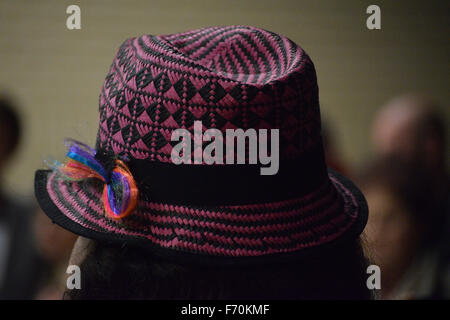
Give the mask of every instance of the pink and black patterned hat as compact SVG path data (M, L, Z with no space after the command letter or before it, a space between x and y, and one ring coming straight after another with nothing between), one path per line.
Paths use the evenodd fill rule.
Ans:
M367 208L363 195L348 179L325 166L321 136L318 88L314 66L308 55L297 45L283 36L250 26L227 26L206 28L177 34L158 36L147 35L126 40L118 50L101 91L99 102L99 126L96 149L92 149L80 143L72 142L69 146L69 163L50 170L37 170L35 181L35 192L41 207L54 222L75 233L92 239L141 245L158 255L174 259L226 263L279 260L296 257L354 239L362 232L367 220ZM173 164L171 156L175 143L170 139L175 129L186 129L193 134L195 121L201 121L202 129L214 128L225 134L227 129L279 129L279 170L275 175L261 175L258 164Z

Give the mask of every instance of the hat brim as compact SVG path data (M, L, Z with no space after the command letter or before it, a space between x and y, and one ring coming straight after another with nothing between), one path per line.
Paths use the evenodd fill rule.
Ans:
M151 253L170 260L206 264L233 265L277 262L289 260L313 254L320 254L343 243L354 240L361 234L367 222L368 210L364 196L350 180L332 169L328 169L329 181L319 189L303 197L274 203L251 204L244 206L205 206L201 207L154 203L145 199L140 199L136 213L122 220L111 220L104 212L101 194L101 186L91 181L79 182L67 181L55 172L48 170L37 170L35 177L35 194L41 208L54 223L78 235L96 240L141 246L149 249Z

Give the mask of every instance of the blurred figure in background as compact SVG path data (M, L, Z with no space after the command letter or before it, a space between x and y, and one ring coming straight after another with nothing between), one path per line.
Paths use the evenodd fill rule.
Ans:
M379 260L382 261L382 276L384 280L383 298L432 298L449 297L450 255L448 243L450 243L449 188L449 179L446 169L446 147L445 120L439 112L435 102L424 96L413 94L408 94L391 99L377 114L372 129L372 138L375 154L376 163L369 168L363 178L371 214L368 231ZM406 274L406 270L413 270L417 269ZM428 288L423 284L428 283Z
M77 236L55 224L39 209L36 213L34 223L34 227L37 249L43 264L39 277L36 281L37 285L37 291L34 298L40 300L51 300L60 299L64 292L66 280L68 275L66 274L67 262L69 258Z
M21 135L21 123L13 102L6 98L0 98L0 299L60 299L65 288L67 262L76 237L71 233L52 223L50 219L41 211L37 207L32 200L28 201L14 194L12 190L5 188L1 178L19 143Z
M437 194L432 191L433 179L423 168L396 158L384 158L371 165L362 176L360 185L367 199L370 214L366 232L370 253L374 262L381 267L381 298L386 299L427 299L440 298L444 295L442 291L442 271L440 267L440 252L439 248L440 238L440 228L442 219Z
M31 215L33 211L31 202L25 200L21 197L14 196L13 191L4 186L2 177L7 168L8 163L18 146L21 135L21 127L19 117L15 110L13 103L7 98L0 97L0 299L27 299L33 296L35 288L35 280L39 270L39 265L34 244L34 238L32 232L31 221Z
M372 130L372 141L376 156L387 156L394 155L404 160L416 162L418 166L423 166L430 172L437 183L441 183L448 191L448 176L446 172L446 127L444 118L438 111L437 105L434 101L427 97L416 94L407 94L396 97L383 106L375 118Z

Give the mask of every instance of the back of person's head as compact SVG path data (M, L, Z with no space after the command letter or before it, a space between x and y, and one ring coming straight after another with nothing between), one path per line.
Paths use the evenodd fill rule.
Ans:
M89 252L80 266L81 272L81 289L66 290L65 299L371 299L371 294L366 285L366 272L367 262L362 252L360 242L356 240L323 252L294 261L243 266L211 266L174 262L156 257L143 248L127 245L115 245L91 240Z

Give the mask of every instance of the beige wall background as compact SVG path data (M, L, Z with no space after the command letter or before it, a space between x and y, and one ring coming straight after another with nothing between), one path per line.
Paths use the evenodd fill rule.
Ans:
M312 57L317 69L323 117L331 123L343 158L350 166L359 166L370 157L369 128L374 114L383 103L392 96L405 91L419 91L430 95L441 103L443 112L449 120L449 55L450 51L449 34L449 1L403 1L357 0L335 1L314 0L302 1L262 0L252 1L236 0L218 1L171 0L157 1L55 1L0 1L0 92L7 92L18 101L25 128L22 143L5 177L7 190L24 193L32 191L35 168L42 167L42 160L51 155L60 159L64 157L63 139L68 136L94 145L97 122L97 104L99 91L115 51L125 38L142 34L160 34L173 33L206 26L236 24L255 25L287 36L302 46ZM381 7L382 30L372 32L366 28L366 7L374 3ZM82 29L71 31L66 29L66 7L71 4L80 5Z

